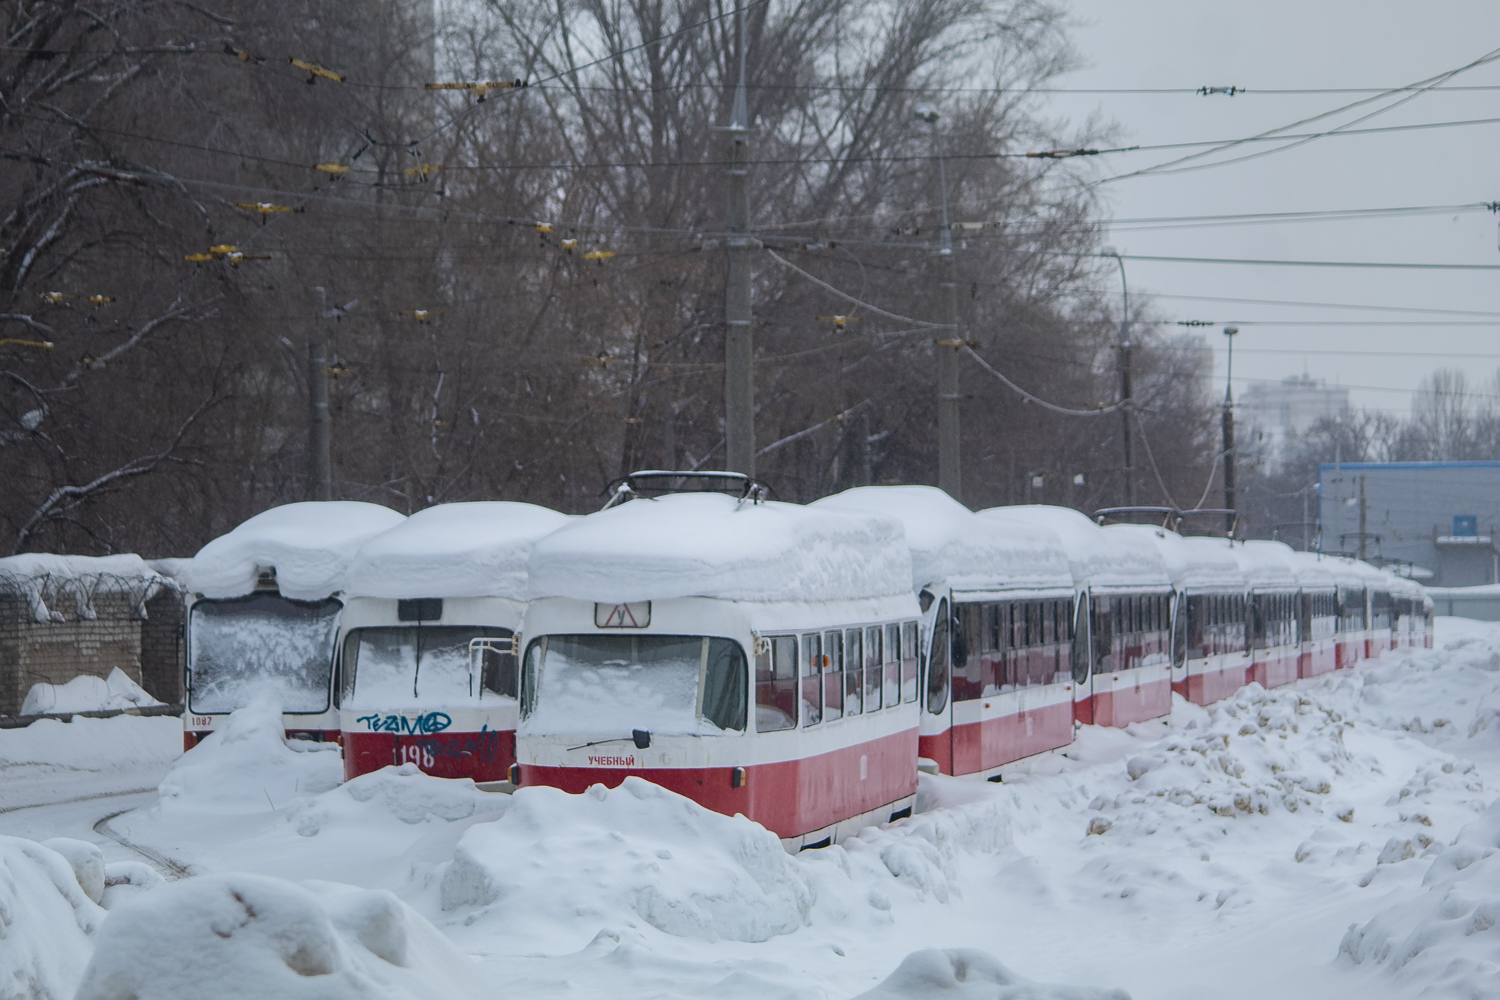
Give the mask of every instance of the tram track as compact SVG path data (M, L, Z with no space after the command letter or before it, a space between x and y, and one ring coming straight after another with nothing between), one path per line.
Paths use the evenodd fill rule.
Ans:
M111 821L132 809L123 809L106 815L93 824L92 829L102 836L106 837L143 858L168 880L173 881L193 876L196 872L189 866L176 861L152 849L136 843L114 831L109 825Z

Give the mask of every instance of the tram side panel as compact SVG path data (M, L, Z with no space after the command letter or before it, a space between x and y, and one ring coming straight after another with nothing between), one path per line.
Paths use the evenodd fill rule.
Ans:
M1191 594L1186 600L1188 661L1184 697L1194 704L1205 705L1231 697L1246 683L1250 661L1247 651L1245 624L1244 595L1237 592Z
M1092 595L1091 627L1094 655L1092 678L1092 720L1094 724L1121 727L1166 716L1171 712L1170 592Z
M1252 635L1252 661L1248 680L1253 681L1268 689L1283 686L1297 679L1300 656L1300 648L1296 636L1294 610L1295 592L1259 592L1252 596L1249 622Z

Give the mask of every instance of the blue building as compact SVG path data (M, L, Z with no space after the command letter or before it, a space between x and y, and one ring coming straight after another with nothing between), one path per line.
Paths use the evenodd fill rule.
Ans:
M1421 582L1434 586L1457 587L1500 582L1500 552L1494 541L1500 534L1500 461L1345 463L1321 465L1319 477L1319 522L1323 551L1353 554L1398 571L1407 566Z

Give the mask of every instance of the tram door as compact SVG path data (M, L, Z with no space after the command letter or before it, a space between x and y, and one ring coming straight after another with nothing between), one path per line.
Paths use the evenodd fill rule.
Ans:
M1071 671L1074 684L1074 721L1084 724L1093 724L1092 676L1095 660L1094 656L1091 606L1092 602L1089 593L1080 593L1074 603L1070 656Z

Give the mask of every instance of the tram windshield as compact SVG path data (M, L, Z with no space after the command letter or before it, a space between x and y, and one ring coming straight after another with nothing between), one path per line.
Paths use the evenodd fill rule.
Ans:
M521 676L521 730L534 733L609 738L640 729L664 735L714 735L745 730L748 695L748 667L741 645L729 639L695 636L631 635L554 635L534 640L528 648Z
M501 662L492 664L487 656L481 675L472 676L470 642L475 638L509 639L510 630L493 626L419 626L359 628L351 631L345 641L341 707L383 709L449 705L474 700L515 698L515 673L513 657L509 653L493 658Z
M231 599L198 601L192 606L188 630L189 704L191 712L207 714L229 713L246 705L257 691L268 688L279 694L284 713L315 714L328 710L335 643L341 603L334 599L312 602L295 601L267 592Z

